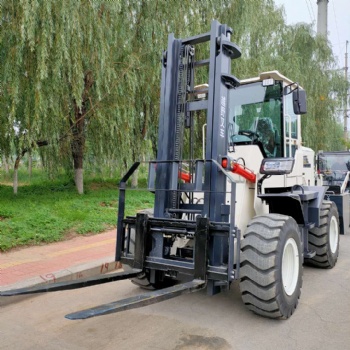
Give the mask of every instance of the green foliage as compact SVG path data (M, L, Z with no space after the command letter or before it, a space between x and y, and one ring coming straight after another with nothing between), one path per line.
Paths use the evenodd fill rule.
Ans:
M58 241L74 234L98 233L115 227L117 214L118 198L117 182L112 180L101 182L91 181L87 183L87 190L85 196L79 196L74 189L74 182L68 181L44 182L39 183L38 179L31 185L23 186L19 194L15 197L10 186L0 185L0 251L5 251L18 246L38 244ZM133 191L127 193L127 200L126 215L135 215L137 210L153 207L153 195L146 191Z
M343 136L342 131L337 118L337 110L340 106L341 100L336 98L337 94L340 97L344 90L344 79L336 69L333 56L328 43L321 37L314 34L309 26L305 25L299 25L292 27L287 27L286 31L284 35L283 44L280 48L279 57L286 57L283 63L281 59L276 65L281 71L285 66L284 73L298 82L304 87L307 92L308 98L308 114L302 118L302 128L304 143L308 146L316 150L338 150L342 149L342 145L341 140Z
M136 160L155 157L159 109L159 94L162 51L167 47L167 35L172 32L179 38L207 32L213 18L233 27L233 39L242 49L242 57L232 62L232 73L240 78L246 78L258 75L260 71L276 70L301 84L308 92L308 115L303 117L303 138L306 145L315 149L342 149L342 133L338 123L337 110L346 90L344 78L335 69L334 59L328 42L314 34L310 25L302 24L291 26L286 25L281 8L277 8L272 0L239 0L165 1L131 0L127 1L39 0L1 0L0 27L0 153L8 155L19 154L25 149L37 147L36 141L47 140L49 145L39 150L44 166L51 175L63 167L67 169L67 173L72 177L71 145L74 140L74 116L79 108L84 118L84 156L86 168L89 172L98 173L107 168L113 174L116 167L122 172ZM88 90L84 80L89 75L92 85Z
M1 140L1 147L8 155L11 151L7 145L12 145L16 154L36 146L37 141L46 140L50 144L42 153L46 166L54 171L58 160L60 164L67 164L70 145L73 140L75 126L72 117L76 112L75 108L82 109L84 103L85 132L91 140L89 147L99 154L107 149L115 149L115 134L104 138L95 130L114 130L122 128L121 121L111 112L118 102L116 85L118 81L118 72L115 68L116 48L119 42L117 37L120 21L113 19L120 18L118 1L111 5L94 2L68 0L58 1L4 1L3 10L6 16L1 25L1 38L2 65L0 69L4 94L5 108L0 113L0 117L4 128ZM88 90L84 79L88 76L93 82L92 88ZM98 144L95 139L101 140Z

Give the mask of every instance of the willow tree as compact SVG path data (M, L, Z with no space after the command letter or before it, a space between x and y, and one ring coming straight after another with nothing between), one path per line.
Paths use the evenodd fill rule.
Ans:
M344 80L336 68L333 54L329 44L324 38L315 34L310 25L301 24L294 26L288 26L282 35L282 40L277 50L279 59L276 63L279 69L285 68L285 74L291 76L303 86L307 92L308 98L308 112L306 116L302 118L303 134L303 139L308 146L316 150L340 150L343 146L343 135L337 111L339 109L341 100L337 96L343 94L344 86Z
M70 149L70 155L74 168L74 177L78 192L83 193L83 163L87 134L94 136L103 130L121 128L115 115L110 113L112 107L117 101L116 96L118 80L115 59L115 51L118 46L117 37L118 30L124 25L120 10L119 2L103 3L88 1L65 0L61 1L44 0L30 1L22 0L18 1L2 0L1 43L1 55L3 59L0 67L6 108L0 112L2 121L6 122L6 133L11 140L17 140L16 150L17 155L38 146L38 141L45 141L48 145L47 158L51 163L62 157L61 151ZM107 137L100 143L90 142L89 147L113 148L115 144L113 137ZM18 126L13 131L14 124Z
M138 62L128 73L128 82L137 81L131 89L132 105L128 108L129 124L133 131L133 136L127 141L126 146L135 152L130 156L130 160L139 157L144 146L144 139L150 139L155 146L158 121L160 59L162 50L166 48L166 39L169 32L174 32L176 37L185 37L208 31L213 17L233 27L233 40L242 48L242 57L232 62L233 73L241 78L255 76L262 71L278 69L283 73L301 84L308 92L309 113L303 120L303 136L307 145L316 149L336 149L340 148L339 133L339 124L336 116L337 100L331 98L334 92L341 90L341 82L334 69L334 60L328 43L317 37L307 25L288 26L285 22L282 9L276 7L273 0L253 0L249 1L233 0L208 0L199 2L187 1L178 2L141 0L124 2L123 14L129 14L131 33L128 48L124 55ZM333 130L323 137L317 137L315 132L310 131L319 124L320 132Z
M155 156L156 149L159 103L160 76L162 51L166 49L168 33L174 32L176 37L185 37L208 31L213 18L232 26L234 31L233 40L242 47L242 58L233 62L233 73L241 78L258 75L259 71L277 69L292 79L296 80L308 90L309 102L309 114L306 118L304 138L310 146L321 147L310 131L317 126L316 119L324 130L337 130L338 124L334 116L335 106L330 97L331 92L338 90L338 77L330 71L332 59L328 44L316 38L309 27L286 26L281 9L277 8L272 0L208 0L196 1L134 0L114 2L65 0L59 2L51 0L2 0L0 20L0 56L1 60L0 73L2 84L0 91L0 115L1 151L9 153L9 144L15 147L17 155L46 143L47 147L40 149L47 167L73 163L78 191L82 192L84 159L94 167L112 163L125 168L139 158ZM336 147L335 132L324 137L326 147ZM321 96L327 107L321 109Z
M213 1L202 1L199 5L189 0L178 2L135 0L116 2L66 0L59 2L50 0L20 1L3 0L2 11L5 19L1 23L3 38L1 48L3 63L0 69L5 92L6 108L0 111L8 140L14 147L18 160L28 151L44 143L48 145L41 153L45 160L46 167L53 167L57 164L72 162L74 166L76 184L79 192L83 192L83 157L88 153L92 164L103 164L111 158L127 167L131 161L141 158L147 151L147 139L156 140L156 134L159 104L160 58L166 45L168 33L172 31L181 36L191 35L195 32L206 31L210 23L208 13L213 9Z
M127 109L128 118L126 124L132 135L125 143L125 147L134 151L129 159L138 158L145 146L144 139L151 139L154 146L156 141L158 121L160 61L162 50L166 48L167 33L174 32L176 37L185 37L209 31L211 20L214 18L233 27L233 41L239 44L242 50L242 57L232 62L233 73L241 78L256 76L259 72L277 69L299 83L307 90L308 96L309 113L303 120L303 139L307 145L316 149L340 149L339 123L336 116L337 102L332 96L342 90L343 82L334 70L334 59L329 44L315 35L310 26L306 25L287 26L283 17L283 9L276 7L273 0L223 0L183 1L179 2L161 0L155 1L139 0L123 2L123 12L130 23L130 39L124 51L125 56L136 64L127 72L123 90L127 87L129 92L128 97L131 103ZM320 137L313 131L320 130Z
M230 18L234 18L234 40L242 47L242 58L233 62L234 74L245 78L255 76L261 71L277 70L303 86L307 92L308 100L308 114L302 117L302 133L304 144L316 150L337 150L343 147L342 133L337 114L341 98L336 97L344 95L345 85L344 80L336 69L334 58L329 42L314 33L310 24L287 25L283 17L283 8L277 8L272 0L260 0L244 1L237 0L231 2L224 16L228 22Z
M119 118L124 120L120 136L123 140L123 163L126 168L131 163L144 157L154 157L157 150L157 135L159 108L161 61L163 52L167 47L167 41L169 33L174 32L176 37L186 37L209 30L212 16L213 1L205 0L198 2L186 0L180 2L174 1L164 1L133 0L121 2L121 12L128 22L128 36L122 51L118 57L118 62L123 62L118 68L129 67L125 71L124 78L120 83L119 93L123 96L124 100L119 99L120 103L116 112ZM125 137L126 132L130 137Z

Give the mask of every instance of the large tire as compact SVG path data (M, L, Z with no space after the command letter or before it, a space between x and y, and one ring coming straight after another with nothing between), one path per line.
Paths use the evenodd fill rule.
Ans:
M339 253L339 217L337 208L334 202L328 201L323 201L320 216L320 226L312 229L309 232L308 238L309 250L316 251L316 255L312 258L305 261L308 265L310 265L322 268L333 268L337 261Z
M244 235L241 247L240 289L242 294L243 301L247 307L255 313L268 318L287 318L291 316L296 308L301 293L302 281L302 256L301 243L298 225L295 220L291 217L279 214L268 214L256 217L251 220Z

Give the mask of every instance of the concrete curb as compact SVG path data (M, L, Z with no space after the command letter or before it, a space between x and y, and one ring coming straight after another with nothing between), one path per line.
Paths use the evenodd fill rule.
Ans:
M83 278L87 278L96 275L104 274L115 270L120 268L120 263L118 266L117 264L112 256L96 260L86 263L79 264L68 268L38 276L17 282L10 285L5 285L1 287L0 286L1 290L8 290L17 288L21 288L34 286L63 281L71 281Z
M6 291L21 288L33 287L52 283L66 281L72 281L85 278L107 274L117 270L123 271L124 270L121 264L114 261L113 255L90 262L76 265L69 268L50 273L21 281L9 285L1 286L0 291ZM41 294L34 294L32 295L21 295L9 297L0 297L0 305L3 306L28 298L36 296Z

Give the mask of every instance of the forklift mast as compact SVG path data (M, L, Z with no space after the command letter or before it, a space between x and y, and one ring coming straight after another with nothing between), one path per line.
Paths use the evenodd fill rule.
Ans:
M206 193L204 203L200 208L200 214L214 221L226 221L222 206L225 198L226 178L210 160L218 160L218 157L227 154L227 123L226 118L228 94L228 90L238 85L239 81L231 74L231 60L240 57L240 51L236 45L230 42L232 29L213 20L211 32L185 39L175 39L173 34L169 35L167 51L163 54L158 147L154 213L154 217L169 217L170 212L179 208L179 199L177 193L179 185L179 173L183 155L183 137L185 128L193 128L194 123L195 111L204 110L206 114L205 161L205 172L203 188ZM195 69L203 66L208 66L208 82L209 86L206 100L191 101L190 97L195 94ZM208 59L196 61L196 45L209 41L210 50ZM190 139L190 146L195 140ZM189 159L191 163L195 159Z
M220 267L226 264L225 277L227 286L232 280L232 272L227 278L227 262L233 269L233 248L229 254L227 234L234 231L234 205L225 205L227 176L219 163L222 156L226 155L228 150L227 129L228 90L239 86L239 80L231 74L231 60L241 57L240 49L230 41L232 28L213 20L210 32L185 39L176 39L173 34L169 34L167 50L163 53L162 64L161 93L157 160L150 163L149 174L149 189L155 193L153 218L139 213L135 218L124 218L123 202L119 207L117 248L116 246L116 260L130 265L136 268L151 270L151 281L156 269L167 272L172 269L182 272L185 264L188 268L185 273L206 280L206 266L208 257L210 266ZM178 261L174 256L169 267L168 252L171 248L165 235L173 238L179 236L190 237L194 238L193 263ZM204 151L205 159L196 159L195 155L198 149L195 144L195 125L200 128L205 124ZM130 227L135 227L135 253L130 257L126 241L130 240ZM208 294L213 294L215 289L213 281L208 281ZM204 81L197 81L198 77L205 79L206 85L198 91L198 86ZM203 56L206 52L210 57L197 59L197 51ZM204 230L208 233L201 238L197 231ZM185 174L185 164L189 169ZM231 249L234 240L231 236ZM208 252L206 242L209 241Z

